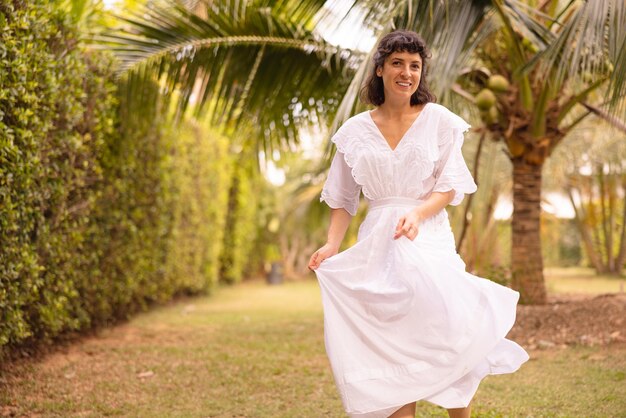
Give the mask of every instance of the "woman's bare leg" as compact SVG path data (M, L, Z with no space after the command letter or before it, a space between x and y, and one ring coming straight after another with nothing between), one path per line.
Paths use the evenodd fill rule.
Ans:
M389 416L389 418L414 418L415 416L416 406L416 402L412 402L412 403L407 404L402 407Z
M467 405L469 406L465 408L461 408L447 409L450 418L470 418L471 408L471 406Z

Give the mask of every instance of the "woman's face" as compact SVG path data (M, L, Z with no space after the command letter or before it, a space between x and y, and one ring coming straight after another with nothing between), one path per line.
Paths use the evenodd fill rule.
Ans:
M382 78L384 89L385 99L403 99L410 100L411 95L417 91L420 82L422 70L422 59L419 53L399 52L392 52L385 60L382 67L378 67L376 71L377 75Z

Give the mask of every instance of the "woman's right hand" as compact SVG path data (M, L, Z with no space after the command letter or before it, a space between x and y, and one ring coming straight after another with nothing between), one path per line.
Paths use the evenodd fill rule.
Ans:
M327 243L313 253L308 264L308 268L313 271L326 259L338 253L339 247Z

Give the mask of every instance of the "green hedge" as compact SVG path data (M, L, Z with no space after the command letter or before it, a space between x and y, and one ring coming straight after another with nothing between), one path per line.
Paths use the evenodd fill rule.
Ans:
M163 302L180 293L208 292L218 281L228 207L228 199L234 163L228 152L228 141L189 121L175 127L162 122L168 119L159 105L157 85L136 93L112 81L112 61L106 54L83 51L68 20L50 1L1 3L0 9L0 351L53 338L65 332L106 324L141 310L153 302ZM252 203L233 216L241 231L252 228L254 207ZM239 281L249 249L236 252L236 263L229 267L228 281Z
M0 7L1 64L0 71L0 232L0 345L56 334L67 328L74 329L80 326L81 318L71 314L75 310L74 301L78 295L76 286L77 274L89 261L72 253L69 249L80 249L86 237L83 232L89 223L89 214L96 200L89 186L100 178L100 169L93 156L104 145L105 137L112 132L113 123L111 110L113 98L108 90L111 86L96 73L90 73L87 67L89 63L75 52L76 36L63 25L63 17L47 3L28 6L3 3ZM101 92L95 100L103 100L93 115L83 116L88 105L86 96L90 88ZM85 74L84 79L75 75Z
M252 166L251 162L253 157L244 155L233 161L232 181L229 194L227 218L225 227L224 244L221 256L221 270L220 277L223 282L230 284L239 282L244 274L245 267L250 267L251 255L257 236L257 216L259 204L259 194L262 189L261 179L255 175L257 166Z
M209 290L218 283L220 264L219 257L224 244L223 240L228 204L228 193L231 182L232 170L232 159L228 153L228 142L225 138L207 131L197 124L187 123L183 128L171 134L177 140L171 156L172 190L171 196L175 196L172 212L174 223L168 251L167 276L176 282L176 287L182 287L189 292L203 292Z

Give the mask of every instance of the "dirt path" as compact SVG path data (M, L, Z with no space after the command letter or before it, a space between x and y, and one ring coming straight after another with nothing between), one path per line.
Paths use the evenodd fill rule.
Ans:
M518 306L518 310L516 324L509 334L510 338L530 349L560 347L576 345L593 346L622 345L626 344L626 294L611 294L598 296L564 295L552 298L549 304L541 306Z

